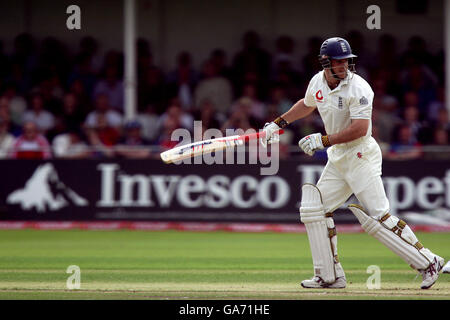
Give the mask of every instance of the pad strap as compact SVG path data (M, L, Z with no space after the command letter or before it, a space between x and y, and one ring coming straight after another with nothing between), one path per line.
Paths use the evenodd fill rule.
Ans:
M361 206L355 205L349 205L349 208L357 218L366 232L376 238L416 270L422 270L428 267L432 260L433 260L432 253L419 242L414 234L404 221L387 213L377 220L368 215Z

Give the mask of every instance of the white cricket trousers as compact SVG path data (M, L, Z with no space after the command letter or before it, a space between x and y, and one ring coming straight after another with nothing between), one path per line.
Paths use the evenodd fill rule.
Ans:
M354 193L361 204L372 217L380 218L389 211L389 203L386 195L381 177L382 154L379 146L373 137L363 137L349 143L334 145L327 150L328 157L328 161L317 184L321 193L325 212L332 212L342 205Z

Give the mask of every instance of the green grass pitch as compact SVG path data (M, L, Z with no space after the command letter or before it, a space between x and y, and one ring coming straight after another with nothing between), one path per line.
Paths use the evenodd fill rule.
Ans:
M450 274L442 274L434 286L428 290L420 290L421 277L405 263L376 240L364 233L356 234L338 234L339 256L346 272L348 283L347 289L306 290L299 285L301 280L312 277L312 266L307 234L279 233L180 232L174 231L84 231L78 230L56 231L22 230L1 230L0 235L0 299L234 299L450 299ZM450 233L417 233L418 238L424 245L447 259L450 255ZM78 265L81 271L81 289L67 290L66 283L71 274L66 273L68 265ZM366 283L368 278L367 267L376 264L381 270L381 289L368 289Z

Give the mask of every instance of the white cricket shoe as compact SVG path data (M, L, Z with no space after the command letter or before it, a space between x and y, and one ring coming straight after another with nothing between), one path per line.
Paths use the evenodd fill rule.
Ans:
M450 273L450 261L449 260L443 268L442 271L444 273Z
M444 265L445 260L441 257L437 256L435 256L431 264L425 269L420 271L423 277L423 280L421 285L421 289L428 289L435 283L439 276L439 274L442 269Z
M337 278L335 282L330 284L323 281L321 277L316 276L311 279L301 281L301 286L305 288L345 288L346 286L346 279L345 277L341 277Z

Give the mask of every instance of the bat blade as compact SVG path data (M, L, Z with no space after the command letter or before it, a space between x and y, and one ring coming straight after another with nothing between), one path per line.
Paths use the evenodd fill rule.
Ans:
M176 147L163 152L160 155L161 159L166 163L171 163L204 154L210 153L216 151L222 150L228 148L232 148L239 145L243 145L245 142L263 137L265 134L264 130L260 132L258 132L239 136L239 135L232 136L199 141L185 145L179 146ZM285 132L281 130L277 133L282 134Z
M227 147L227 145L231 145L233 140L224 140L224 138L217 138L219 139L214 139L199 141L185 145L179 146L166 151L160 154L162 160L166 163L170 163L183 160L187 158L194 157L201 154L210 153L214 151L221 150ZM232 138L236 138L240 136L235 136Z

